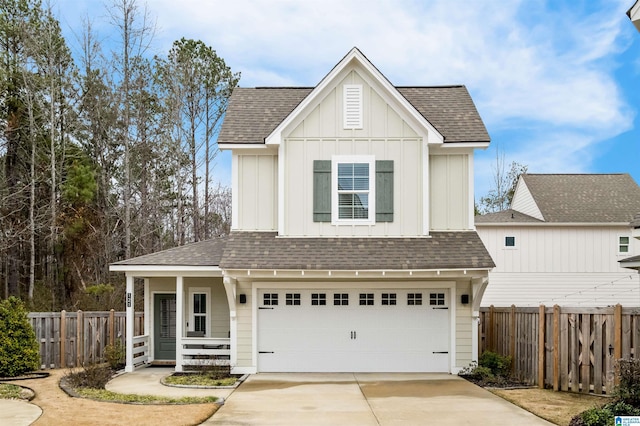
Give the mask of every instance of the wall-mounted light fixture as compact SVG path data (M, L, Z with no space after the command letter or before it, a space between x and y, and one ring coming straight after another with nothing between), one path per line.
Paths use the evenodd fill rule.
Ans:
M468 294L464 294L462 295L461 296L461 304L465 305L469 303L469 296Z
M240 294L239 297L239 303L242 304L246 304L246 294Z

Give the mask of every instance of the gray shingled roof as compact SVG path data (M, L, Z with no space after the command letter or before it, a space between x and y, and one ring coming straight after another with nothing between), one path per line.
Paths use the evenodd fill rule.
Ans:
M490 213L482 215L475 216L475 224L514 223L524 223L528 222L533 223L543 223L541 220L511 209L510 209L494 213Z
M633 220L631 221L630 226L633 228L640 228L640 213L636 213L634 216Z
M219 266L227 237L222 237L203 241L169 249L158 252L137 257L115 263L112 265L152 265L175 266Z
M218 139L218 144L264 143L265 139L295 108L314 88L235 88L232 94ZM444 86L442 87L398 87L397 89L443 136L446 143L465 142L490 142L490 137L465 86Z
M224 269L274 269L297 270L417 270L491 268L495 266L490 256L476 232L432 232L430 238L278 238L275 232L234 232L229 236L227 244L220 266Z
M522 176L546 222L577 223L629 223L640 210L640 188L629 174L526 174Z

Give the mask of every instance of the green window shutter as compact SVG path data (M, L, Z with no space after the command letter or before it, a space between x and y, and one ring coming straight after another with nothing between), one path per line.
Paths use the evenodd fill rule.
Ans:
M376 222L393 222L393 200L394 196L393 191L393 160L378 160L376 163L376 189L375 187L376 195Z
M331 222L331 160L314 160L313 181L313 222Z

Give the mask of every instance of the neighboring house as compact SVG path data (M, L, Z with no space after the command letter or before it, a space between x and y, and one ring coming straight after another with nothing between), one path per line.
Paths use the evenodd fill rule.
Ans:
M479 305L493 262L474 229L473 150L489 146L489 136L465 87L394 87L355 47L313 88L237 88L233 92L218 141L220 148L232 150L232 183L233 205L232 231L227 239L201 242L112 264L110 270L126 272L128 316L133 317L134 278L144 278L146 335L133 337L132 320L127 323L127 371L142 361L175 361L178 372L203 354L227 356L234 372L456 372L477 358L477 318Z
M627 12L627 14L634 25L639 32L640 30L640 0L637 0L634 4Z
M640 188L628 174L524 174L518 180L510 210L475 217L477 231L495 262L497 267L489 273L490 283L484 295L481 306L538 306L542 304L568 306L605 306L620 303L625 306L640 306L640 286L638 274L620 266L618 262L640 252L640 242L632 238L632 230L629 224L640 208Z
M619 261L620 265L625 268L636 270L640 275L640 253L638 255L626 258ZM638 213L630 223L631 233L632 238L640 240L640 213Z

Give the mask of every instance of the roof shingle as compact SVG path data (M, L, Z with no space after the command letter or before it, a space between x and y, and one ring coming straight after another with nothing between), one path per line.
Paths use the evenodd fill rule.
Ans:
M175 266L219 266L226 241L226 237L217 238L189 244L164 250L159 252L149 254L113 263L113 265L152 265Z
M460 269L487 269L495 267L494 263L476 232L432 232L430 238L279 238L275 232L233 232L229 237L220 266L224 269L272 269L295 270L411 270Z
M218 140L218 144L255 144L264 143L265 138L280 124L314 88L284 88L236 88L232 93ZM445 143L468 142L490 142L490 137L465 86L443 86L439 87L398 87L397 89L417 111L443 135Z
M629 174L526 174L522 177L540 210L546 222L575 223L629 223L640 210L640 188Z

